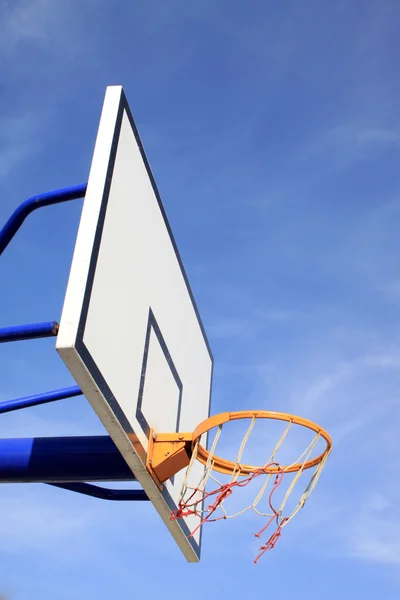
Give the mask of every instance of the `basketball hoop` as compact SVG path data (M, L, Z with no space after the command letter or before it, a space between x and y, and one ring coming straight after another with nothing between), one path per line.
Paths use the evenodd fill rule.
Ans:
M268 411L240 411L223 413L211 417L199 424L192 434L153 434L148 457L148 468L159 483L166 480L173 471L177 472L187 465L185 477L182 486L177 509L171 513L170 520L176 520L193 515L199 517L199 523L191 533L192 537L204 523L237 517L251 510L268 520L255 536L259 538L275 521L276 528L265 543L260 546L259 553L254 562L256 563L265 552L274 548L281 535L282 530L305 504L316 485L332 448L332 442L328 433L321 427L311 421L291 414ZM267 461L260 465L242 464L242 457L257 421L263 419L275 420L285 422L286 426L272 450ZM216 456L216 449L226 423L233 421L251 420L238 449L235 462ZM297 426L312 432L313 438L296 459L288 464L280 464L276 455L286 439L290 429ZM234 491L251 485L257 479L262 480L261 488L257 489L251 503L230 512L227 501ZM301 477L307 481L303 490L293 508L287 510L288 501ZM281 487L289 474L293 475L278 506L274 505L277 489ZM205 466L200 480L193 484L191 474L197 460ZM217 429L209 451L201 443L201 437L213 429ZM317 446L320 441L324 442L324 449L317 454ZM266 508L261 509L264 496L268 498ZM217 474L228 476L225 482L217 478ZM210 482L217 484L210 488ZM309 478L304 474L310 473Z

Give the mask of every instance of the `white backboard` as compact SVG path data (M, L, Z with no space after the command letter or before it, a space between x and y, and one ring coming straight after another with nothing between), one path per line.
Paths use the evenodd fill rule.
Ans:
M198 423L209 416L213 359L173 236L122 88L118 86L107 88L71 269L57 341L57 350L175 539L187 559L193 562L199 560L201 543L200 534L189 539L189 533L198 524L197 517L170 522L169 513L175 508L184 473L178 473L159 490L145 467L149 428L159 432L192 431ZM202 468L199 463L196 475L199 480Z

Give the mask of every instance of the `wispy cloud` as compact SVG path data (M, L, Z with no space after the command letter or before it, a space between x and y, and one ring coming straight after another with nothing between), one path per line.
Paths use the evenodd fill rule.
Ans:
M294 162L299 162L304 168L306 164L318 165L318 171L314 176L318 178L325 176L329 173L346 169L358 162L374 160L384 151L398 151L400 147L400 129L388 129L380 125L375 125L373 119L361 123L356 116L353 120L329 127L324 130L320 130L310 135L308 140L299 151L298 155L293 155Z
M400 543L398 540L400 534L400 530L393 532L393 528L390 528L390 533L391 539L381 539L386 537L384 533L381 534L381 538L369 538L364 535L357 542L355 551L350 555L356 558L379 563L392 564L400 564Z
M69 436L104 435L106 431L95 417L91 418L85 417L80 413L79 420L72 415L68 417L64 415L64 418L60 417L49 416L48 411L44 406L41 414L37 413L41 410L36 408L36 415L34 412L35 409L19 411L2 416L0 427L0 435L6 438L27 437L46 437Z
M30 550L51 551L50 548L74 539L79 535L84 536L84 531L89 528L96 511L82 508L78 511L69 508L68 512L61 517L60 507L54 506L48 493L47 498L38 494L37 485L35 491L26 489L24 495L19 494L14 485L14 493L7 493L5 488L1 504L2 510L7 516L0 525L1 552L18 552Z
M293 308L274 307L264 308L254 308L247 298L247 303L249 308L248 313L245 317L241 315L234 317L221 316L214 321L208 324L207 331L211 338L220 339L234 338L239 339L249 338L261 335L262 331L271 326L297 326L299 322L309 321L313 319L313 314Z
M212 323L210 323L207 328L210 338L219 339L236 338L240 337L241 339L252 336L254 332L254 323L245 319L222 317Z
M325 396L332 393L347 377L351 376L352 371L350 364L345 364L339 366L336 370L329 374L323 376L310 384L310 385L305 391L299 403L306 412L315 412L316 408L320 406L323 401Z
M0 168L0 182L3 181L19 168L22 168L22 164L25 158L33 153L35 157L41 151L43 144L42 132L51 121L51 115L40 114L40 111L30 111L27 106L19 114L15 112L12 114L7 115L3 113L0 119L0 151L1 155Z
M365 128L357 131L356 136L357 141L361 144L370 145L385 146L389 148L393 145L394 146L400 146L400 131L395 129L375 128Z
M2 13L2 19L0 25L0 46L4 55L10 57L17 52L22 52L28 46L50 49L52 46L58 55L61 51L71 56L76 56L76 52L81 46L79 39L76 34L81 25L74 20L78 14L77 6L72 2L66 2L56 8L50 0L22 0L8 6ZM68 28L69 36L61 35Z
M133 2L123 12L112 1L65 2L56 8L50 0L25 0L5 3L0 26L3 90L0 124L0 181L15 191L22 182L47 182L49 175L75 177L74 161L88 165L98 112L106 83L124 83L155 172L178 243L195 274L193 287L216 356L212 412L259 408L296 413L324 425L333 438L333 450L316 490L267 561L276 576L269 580L271 595L282 593L282 576L293 561L293 582L284 579L285 593L301 595L302 558L315 565L315 584L322 585L319 574L338 569L332 558L363 562L376 576L376 594L381 593L381 564L398 567L398 488L400 355L397 307L400 296L398 271L400 208L397 177L400 142L396 70L398 9L393 2L366 3L362 11L345 1L334 3L255 3L250 12L242 3L207 2L194 4L156 1L151 9ZM134 568L136 593L147 593L150 560L166 578L176 569L186 586L194 579L151 506L101 502L44 487L28 486L2 488L0 507L8 517L0 528L3 580L14 577L21 596L50 596L56 584L60 598L83 596L121 595L131 585ZM265 570L255 570L251 562L259 518L249 514L241 521L209 525L204 536L204 563L209 583L219 585L220 571L239 566L246 594L257 594L265 583ZM83 404L53 406L1 418L1 435L83 435L98 432ZM4 398L51 386L61 374L38 349L35 362L3 361L2 388ZM41 285L36 278L19 296L33 313L44 311L43 292L50 308L58 305L52 274L61 270L61 234L75 238L76 223L61 220L55 231L54 269ZM267 423L248 450L251 458L262 463L275 439ZM36 253L21 245L26 261L44 268L39 256L50 252L38 236ZM229 434L221 453L233 453L238 438ZM43 167L27 159L43 151ZM327 599L344 592L334 588L326 590ZM352 572L356 587L365 584ZM195 599L205 591L197 588L192 590ZM10 262L12 276L17 262Z
M390 495L374 494L367 497L354 520L354 525L351 529L348 541L349 547L349 553L351 557L372 562L390 564L400 564L400 528L398 524L399 513L397 509L397 499L396 488L393 484L386 492Z
M382 286L381 286L380 290L386 297L390 301L398 303L400 300L400 280L394 280Z

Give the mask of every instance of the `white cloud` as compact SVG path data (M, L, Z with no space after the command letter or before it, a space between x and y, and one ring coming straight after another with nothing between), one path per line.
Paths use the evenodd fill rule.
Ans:
M25 409L1 415L0 426L0 435L7 438L28 437L46 437L69 436L104 435L105 431L100 422L96 417L89 419L79 411L79 418L67 417L63 417L56 418L46 415L46 408L49 413L48 406L42 406L43 416L37 413L41 409ZM67 399L61 402L68 402Z
M18 2L8 6L8 10L4 10L2 22L0 30L1 34L1 38L0 44L3 49L8 48L13 50L18 43L25 41L46 41L46 27L51 12L50 7L51 3L46 0L27 0L29 1Z
M400 300L400 280L394 280L382 286L381 287L380 289L386 297L388 299L391 301L398 303Z
M27 157L33 152L37 155L42 146L42 138L41 133L52 118L49 114L45 117L41 110L37 111L26 109L17 114L2 114L0 117L0 182L8 177L12 171L16 171Z
M385 485L385 495L381 493L374 493L366 497L358 515L355 516L353 526L350 525L348 543L348 552L351 557L372 562L390 564L400 564L400 534L398 502L399 496L394 482Z
M312 319L312 315L300 310L293 308L272 307L268 308L258 308L254 309L247 298L247 302L250 306L246 317L242 316L233 317L221 316L207 325L207 332L210 338L221 339L231 338L242 339L251 338L259 335L262 330L271 325L280 327L296 325L298 322Z
M324 375L311 383L305 391L300 401L301 408L306 412L314 412L319 407L320 407L324 397L331 393L334 390L348 377L352 375L351 364L344 364L338 366L335 370L328 374Z
M207 328L207 333L211 339L214 338L218 338L218 339L251 337L254 332L254 323L249 320L236 318L221 317L213 323L210 323Z
M282 323L293 322L299 320L310 319L311 315L308 313L295 308L269 307L270 308L256 310L255 313L256 317L260 317L261 320L268 322L277 323L277 324Z
M293 155L294 163L298 161L304 168L305 164L313 164L315 170L318 165L315 177L325 176L327 173L348 168L356 162L374 157L384 150L398 151L400 147L400 129L389 129L374 123L372 118L365 117L365 121L361 121L357 116L353 119L310 134L309 139L304 141L298 155Z
M76 27L72 26L74 12L73 3L67 2L56 6L49 0L25 0L17 2L2 4L0 27L0 47L3 63L3 78L9 81L8 92L12 97L6 99L0 118L0 183L21 168L24 161L31 157L36 158L42 149L47 131L55 116L54 99L57 88L49 90L48 101L43 91L49 85L45 82L38 93L36 85L40 82L42 72L47 74L50 69L42 70L43 58L42 52L47 52L52 60L57 57L59 61L68 56L73 56L81 47L75 35ZM30 60L38 52L38 59L33 70ZM35 77L33 83L30 78L34 69Z
M92 520L94 512L86 508L81 507L79 511L70 507L68 512L62 511L60 506L55 506L49 495L39 494L36 487L35 491L27 489L29 484L25 484L24 494L18 493L18 488L9 493L4 488L0 502L2 512L7 515L7 519L3 519L0 524L0 545L2 552L18 552L29 550L49 550L66 541L82 535L84 531Z
M393 533L390 540L363 537L358 541L356 549L349 555L353 557L374 562L389 564L400 564L400 543L397 538L400 534L399 528L395 533L396 539L394 539Z
M79 14L83 15L79 10L80 5L70 0L56 5L50 0L21 0L13 3L7 3L7 7L2 9L2 18L0 24L0 47L4 56L12 57L17 52L23 56L28 46L51 50L58 56L61 52L73 57L81 46L77 33L80 27Z
M361 144L366 144L370 145L372 144L391 147L391 145L396 146L400 146L400 131L395 129L375 128L366 128L356 131L356 140Z

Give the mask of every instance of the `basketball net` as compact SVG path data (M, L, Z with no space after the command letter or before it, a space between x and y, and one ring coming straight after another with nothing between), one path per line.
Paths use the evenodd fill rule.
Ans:
M309 466L313 453L321 437L321 432L317 432L307 447L293 463L282 467L276 460L276 456L294 422L289 421L264 467L255 467L252 472L243 473L242 457L258 417L254 415L242 440L228 481L224 483L217 478L215 450L223 430L223 424L219 425L216 431L202 476L196 486L189 485L191 471L198 457L200 438L196 440L182 486L177 509L171 513L170 520L175 520L195 514L201 522L191 531L191 537L206 523L235 518L251 510L267 520L262 527L255 535L258 539L268 530L274 529L268 538L260 547L254 562L257 563L263 554L274 548L281 535L283 528L287 526L305 504L315 487L331 450L329 445L314 468ZM255 479L264 479L261 487L254 497L251 503L234 512L229 512L228 500L236 489L250 486ZM300 480L305 480L305 486L294 508L286 510L288 501ZM279 505L275 506L276 490L285 483L285 477L290 472L295 472ZM262 511L260 507L261 499L267 497L267 505ZM306 477L304 473L310 473L310 477Z

